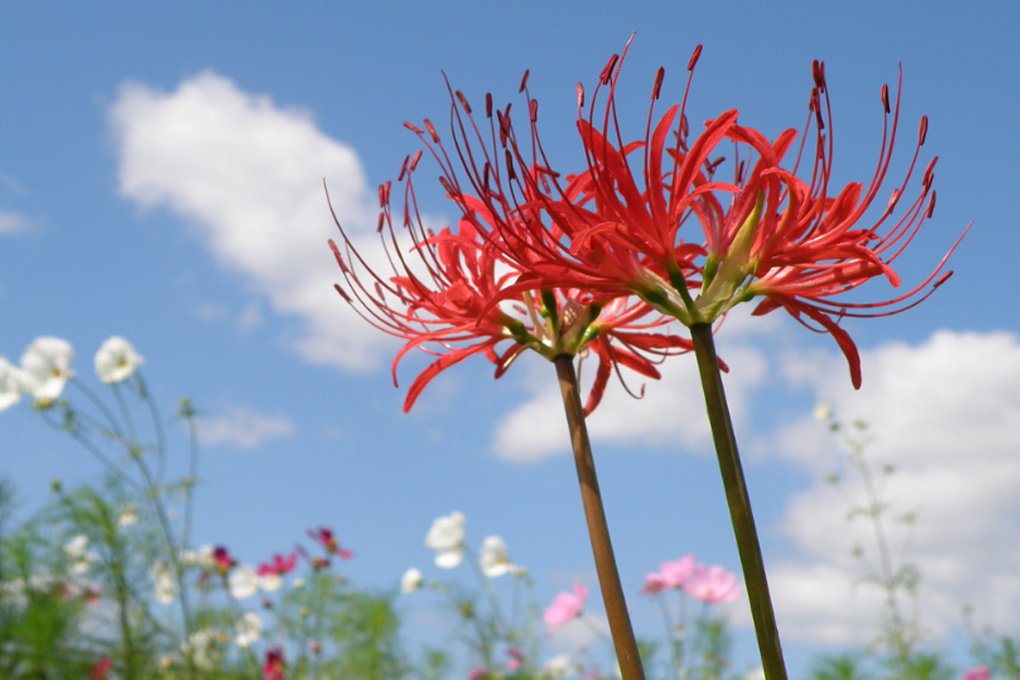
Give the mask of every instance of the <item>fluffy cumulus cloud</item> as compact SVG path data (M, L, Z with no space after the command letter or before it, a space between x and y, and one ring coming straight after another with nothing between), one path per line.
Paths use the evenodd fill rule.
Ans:
M322 133L307 113L278 106L268 98L246 93L231 81L210 71L183 81L173 92L163 92L135 82L123 85L109 113L118 145L121 193L144 207L164 206L188 220L194 235L220 265L242 276L254 294L266 300L275 311L300 318L305 330L293 348L308 360L357 370L369 367L378 353L378 333L356 318L331 288L340 275L325 242L336 234L327 207L322 182L327 181L336 213L353 234L372 234L375 224L374 192L369 192L356 152Z
M247 449L254 448L269 440L289 436L294 432L294 423L284 415L267 415L247 407L232 406L226 409L224 415L201 417L198 423L199 440L206 445L219 445L224 444Z
M914 563L921 573L919 621L934 635L942 635L961 623L963 606L974 605L976 621L1009 631L1020 623L1020 576L1015 567L1020 561L1020 496L1016 492L1020 471L1020 340L1013 334L942 331L917 346L889 343L864 354L865 383L859 394L848 389L839 359L818 360L789 359L785 375L831 403L837 420L848 424L857 418L868 424L867 441L863 449L889 507L882 520L895 564ZM783 526L798 551L797 560L772 565L777 613L788 637L816 642L846 644L863 642L861 635L875 632L882 605L878 590L861 579L874 571L878 556L872 525L863 516L848 521L848 509L865 501L862 480L837 452L855 432L852 426L833 436L822 425L805 420L791 425L778 434L778 451L811 472L815 483L789 500ZM838 486L825 481L826 474L844 470ZM913 524L897 521L908 513L917 515ZM862 549L862 559L850 554L855 545Z
M632 373L624 372L630 392L644 392L642 399L636 399L615 380L611 381L603 401L588 421L589 433L593 443L614 444L630 443L643 446L679 446L684 449L710 451L711 439L695 359L692 355L671 358L660 366L661 381L652 381ZM553 367L543 361L530 362L524 385L531 395L523 404L509 413L500 423L494 436L494 449L500 457L520 462L536 461L552 455L570 453L561 398ZM743 313L736 312L717 339L718 351L732 370L725 378L727 395L736 427L740 428L748 416L750 392L762 383L768 372L765 352L747 340L775 330L777 324L770 318L749 320ZM582 381L586 369L582 365Z

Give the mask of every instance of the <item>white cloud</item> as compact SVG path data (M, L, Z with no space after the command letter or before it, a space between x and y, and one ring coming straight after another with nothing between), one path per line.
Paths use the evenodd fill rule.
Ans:
M22 215L10 211L0 210L0 235L5 234L14 234L26 231L32 226L30 221Z
M978 621L1003 629L1014 629L1020 622L1020 496L1017 492L1020 469L1020 342L1014 334L941 331L920 345L889 344L864 353L864 388L857 394L848 388L842 359L832 356L806 370L803 359L789 358L785 374L831 402L840 421L864 420L875 437L864 450L884 487L883 496L891 505L886 530L895 556L909 542L907 558L918 566L922 578L919 602L921 623L937 636L960 624L963 605L974 604ZM875 541L866 520L847 520L850 499L862 499L863 488L858 478L848 474L838 488L824 482L824 475L835 470L838 441L821 434L823 425L804 421L793 424L777 435L785 457L806 466L814 475L813 486L789 500L783 525L801 555L797 562L774 565L771 579L780 623L791 638L830 643L863 642L862 635L876 632L881 605L874 588L862 584L851 588L868 570L848 552L855 543L864 547L866 557L875 557ZM895 516L916 511L917 522L912 527L893 521ZM890 476L879 472L885 463L897 468Z
M307 113L278 107L268 98L244 93L231 81L210 71L183 81L174 92L165 93L134 82L123 85L110 113L119 151L121 193L145 207L163 206L190 220L193 234L221 266L242 275L252 292L266 298L275 311L302 319L304 333L292 345L305 360L359 370L371 368L380 350L379 333L357 318L332 288L340 273L325 242L337 233L328 212L322 181L328 181L334 206L346 229L355 234L375 232L375 206L355 151L323 134ZM242 325L254 320L242 314Z
M690 451L701 450L711 452L711 440L696 362L693 355L670 358L659 367L663 377L657 382L624 370L631 392L639 392L644 385L645 393L643 399L635 399L613 379L608 386L603 401L588 420L589 435L594 445L632 443L637 446L679 446ZM497 427L493 448L500 457L521 462L537 461L548 456L571 452L565 417L554 369L551 364L530 361L525 383L531 397L527 402L510 412ZM768 370L764 352L745 339L776 331L772 318L753 319L749 324L746 313L734 312L717 339L718 351L730 367L730 372L724 375L725 388L735 426L738 430L748 417L749 393L765 379ZM591 374L595 366L585 366L581 373Z
M294 423L286 415L267 415L246 407L231 406L227 409L225 415L219 416L200 417L198 424L198 433L200 442L205 445L213 445L226 444L248 449L257 447L269 440L289 436L294 432Z

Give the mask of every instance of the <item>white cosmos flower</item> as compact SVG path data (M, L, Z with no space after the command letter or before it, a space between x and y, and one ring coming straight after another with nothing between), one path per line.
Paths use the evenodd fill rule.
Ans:
M560 654L549 659L540 669L541 677L555 679L565 678L573 669L574 664L571 658L568 654Z
M245 599L257 593L259 588L259 577L255 570L249 566L245 565L240 565L231 570L228 579L228 585L231 596L235 599Z
M87 571L92 564L96 561L97 555L88 549L88 537L82 534L79 534L68 541L63 547L63 551L68 561L69 570L72 574L79 575Z
M117 519L119 527L129 527L137 524L138 518L137 508L132 503L127 503L122 507Z
M173 603L177 597L179 589L177 581L173 574L171 567L165 563L157 561L150 567L150 574L154 582L154 596L157 602L165 605Z
M68 379L73 375L71 364L73 357L73 347L65 340L44 335L34 340L21 357L21 375L24 382L23 389L30 394L36 402L49 402L60 396Z
M202 546L197 550L182 550L180 554L180 560L183 565L189 567L196 567L205 569L212 568L214 564L213 555L214 549L212 545L207 544Z
M518 573L522 569L509 561L507 547L502 538L495 535L490 535L484 539L480 553L479 562L483 573L490 578L500 576L511 572Z
M212 664L212 653L218 645L229 641L229 636L222 632L213 629L205 628L193 632L186 643L182 643L182 649L191 659L194 664L201 670L208 670Z
M257 584L259 589L265 592L274 592L280 589L284 582L283 578L276 573L257 574L258 583Z
M4 357L0 357L0 413L20 401L24 380L20 371L16 368Z
M263 628L263 623L261 618L256 612L247 612L235 623L235 643L240 647L245 648L249 647L260 639Z
M136 353L131 343L119 336L112 336L103 342L95 356L94 361L96 373L101 382L108 384L119 383L131 376L143 361L142 357Z
M461 512L454 512L449 515L438 517L432 524L425 538L425 546L436 551L435 564L442 568L453 568L459 565L463 558L464 549L465 517Z
M401 591L404 593L410 593L419 590L423 584L423 575L421 571L412 567L405 572L401 580Z

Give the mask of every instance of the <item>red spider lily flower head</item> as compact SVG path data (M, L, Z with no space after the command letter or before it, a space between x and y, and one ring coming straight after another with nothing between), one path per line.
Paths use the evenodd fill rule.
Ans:
M546 286L526 264L532 257L531 250L504 236L512 233L526 239L528 231L519 224L550 219L542 210L555 199L542 193L554 186L543 179L552 174L541 161L536 137L531 161L525 166L510 123L509 109L494 112L491 96L486 97L487 134L477 125L467 98L451 90L452 157L429 120L421 127L408 124L440 167L440 184L461 215L456 229L448 227L434 233L423 224L412 179L424 152L406 158L397 181L404 183L401 224L410 247L403 247L394 224L390 183L381 186L379 231L390 271L386 276L374 271L337 221L342 243L329 242L345 280L336 290L360 315L376 327L406 341L393 362L393 380L400 360L415 347L439 357L412 382L403 409L409 410L423 389L441 371L479 353L495 365L495 378L499 378L524 351L531 348L550 360L590 352L597 360L596 379L584 408L589 414L598 404L612 370L624 366L652 379L660 377L656 365L665 356L690 350L689 340L661 330L670 320L636 298L605 294L580 286Z
M331 529L321 526L318 530L308 530L309 536L323 547L328 554L338 556L343 559L350 559L354 556L351 550L342 547Z
M263 667L263 680L285 680L285 671L286 667L285 663L283 650L278 647L274 647L267 650Z
M287 556L278 553L274 555L271 561L259 565L257 572L260 576L272 575L283 576L291 572L295 569L298 557L298 551L293 551Z
M707 122L694 138L685 111L692 78L689 74L682 100L656 120L654 112L665 80L662 68L656 74L644 139L626 143L618 125L615 93L626 51L614 56L604 68L586 113L580 85L578 125L588 167L559 188L560 200L542 206L552 217L550 224L530 222L527 236L504 235L507 240L529 245L531 269L549 281L613 292L630 289L655 308L689 325L716 322L738 303L760 298L754 313L760 315L782 307L805 326L832 335L847 358L854 387L861 386L860 359L851 337L839 324L842 317L874 317L897 313L920 303L951 275L943 270L949 253L920 284L885 301L863 303L846 300L844 295L873 278L883 277L896 288L901 283L892 266L934 211L933 158L924 171L918 196L911 201L901 200L915 172L927 129L927 117L921 119L916 148L905 176L876 220L867 218L887 175L899 126L900 90L892 107L887 86L882 88L885 125L876 169L869 183L851 182L837 191L832 186L832 119L823 63L814 62L809 119L798 150L787 160L798 134L789 128L772 141L757 130L738 124L738 110L727 111ZM724 182L717 177L725 149L733 151L733 179ZM798 175L809 141L813 159L805 181ZM702 50L699 45L687 66L691 75ZM604 105L598 102L602 90L609 90ZM895 210L905 204L903 215L894 219Z

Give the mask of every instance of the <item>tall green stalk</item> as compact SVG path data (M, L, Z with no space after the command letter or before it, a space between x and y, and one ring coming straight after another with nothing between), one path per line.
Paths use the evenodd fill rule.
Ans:
M578 381L572 356L562 355L554 359L570 434L584 511L597 572L614 646L623 680L644 680L645 676L629 616L612 546L579 393Z
M787 676L779 635L768 586L762 554L721 377L720 369L710 323L698 323L690 327L709 419L742 568L764 672L767 680L786 680Z

